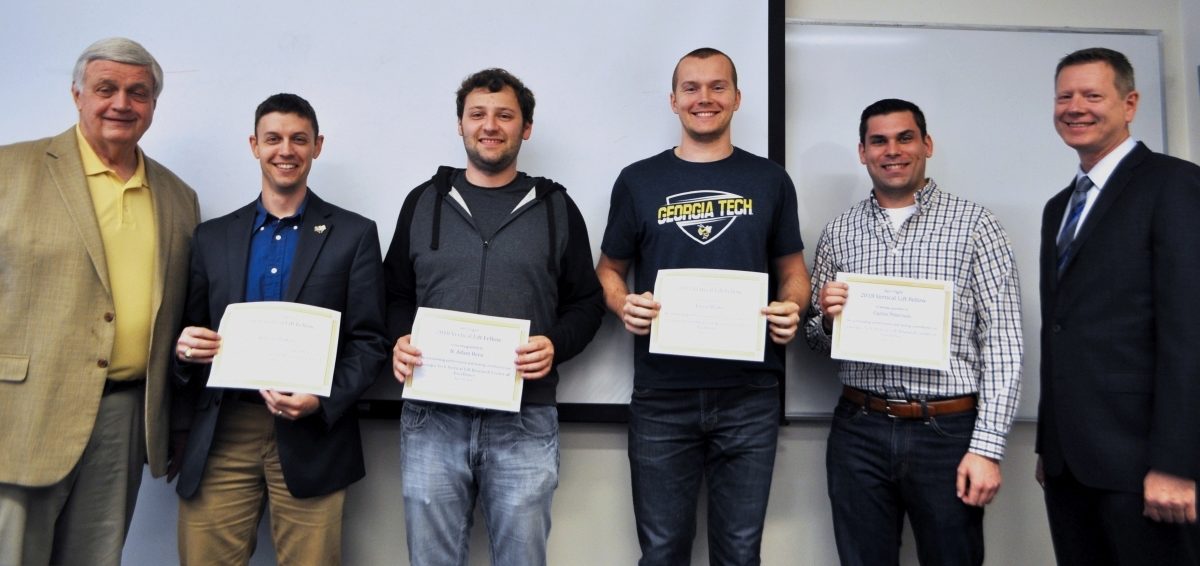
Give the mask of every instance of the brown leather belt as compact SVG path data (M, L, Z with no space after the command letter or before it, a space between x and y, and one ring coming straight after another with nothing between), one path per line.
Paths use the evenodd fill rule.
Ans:
M923 401L891 400L876 396L855 388L844 386L842 392L842 397L860 407L864 407L871 411L902 419L915 419L964 413L975 409L977 404L976 395L969 395L944 399Z

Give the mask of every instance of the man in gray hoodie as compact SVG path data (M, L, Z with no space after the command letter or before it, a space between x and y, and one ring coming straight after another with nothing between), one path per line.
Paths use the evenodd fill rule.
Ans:
M442 166L432 178L413 189L403 205L385 261L389 331L394 340L393 367L395 377L403 383L422 362L421 351L411 344L410 334L418 306L530 320L530 339L514 353L514 365L525 381L519 413L413 400L404 403L401 455L409 560L414 566L466 563L474 503L480 499L491 541L492 564L545 565L552 497L558 481L558 426L555 399L557 366L580 352L597 331L603 315L603 293L593 270L590 243L581 213L560 184L517 171L516 160L522 142L532 135L534 95L520 80L502 69L485 69L466 78L457 93L458 131L463 138L468 160L465 170Z

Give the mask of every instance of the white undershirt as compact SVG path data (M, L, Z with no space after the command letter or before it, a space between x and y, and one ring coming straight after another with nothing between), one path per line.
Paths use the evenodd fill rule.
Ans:
M1085 175L1091 180L1094 185L1087 193L1086 201L1076 225L1076 236L1103 188L1119 164L1136 146L1136 140L1129 137L1093 166L1090 171L1084 172L1081 168L1077 168L1076 177L1076 182ZM1070 211L1066 210L1060 226L1060 232Z
M905 221L913 215L916 211L916 203L908 206L897 208L886 208L884 209L889 216L894 231L898 232Z

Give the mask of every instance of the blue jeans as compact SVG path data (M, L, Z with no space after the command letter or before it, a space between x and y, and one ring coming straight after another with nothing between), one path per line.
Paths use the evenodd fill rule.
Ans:
M778 386L772 385L709 389L671 390L634 388L630 407L629 448L635 517L642 554L640 565L666 566L690 564L698 492L703 478L708 488L708 533L710 565L755 565L760 563L760 548L777 444L779 415Z
M924 566L983 564L983 508L965 505L956 495L956 469L967 451L976 418L976 411L925 419L899 419L867 411L842 398L836 408L827 447L827 474L837 549L843 566L898 565L903 520L906 513L913 528L920 563Z
M546 564L546 546L551 524L551 502L558 481L559 453L557 410L552 406L538 405L524 406L518 414L433 403L406 401L402 413L401 459L406 530L410 563L415 566L466 565L475 503L478 498L489 536L492 564L533 566Z

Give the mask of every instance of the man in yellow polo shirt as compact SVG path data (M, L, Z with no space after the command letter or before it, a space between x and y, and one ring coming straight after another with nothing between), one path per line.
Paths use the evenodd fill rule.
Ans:
M0 313L0 473L0 566L59 564L118 565L146 460L154 477L167 473L169 389L167 375L186 290L188 249L199 214L196 194L174 174L142 153L137 144L148 128L163 84L161 67L141 45L125 38L110 38L89 45L76 62L71 91L80 118L77 125L54 137L0 147L0 196Z

